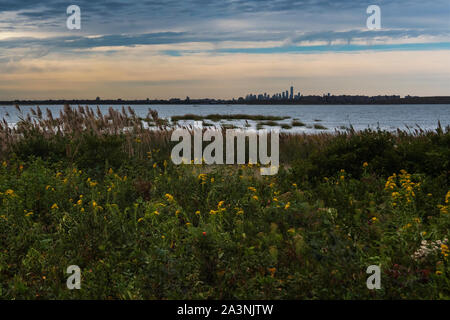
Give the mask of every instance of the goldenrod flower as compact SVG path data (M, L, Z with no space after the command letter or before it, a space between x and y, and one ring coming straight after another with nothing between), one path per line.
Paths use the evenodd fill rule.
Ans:
M270 271L271 277L274 277L275 271L276 273L276 268L268 268L269 273Z
M55 202L51 207L51 209L58 209L59 208L57 204Z

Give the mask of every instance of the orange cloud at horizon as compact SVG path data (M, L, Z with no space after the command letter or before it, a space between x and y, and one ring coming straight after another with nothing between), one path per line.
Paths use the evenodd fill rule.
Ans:
M179 56L163 55L146 45L132 48L125 48L110 54L93 51L85 53L67 55L51 53L44 57L23 59L6 66L6 72L2 72L0 80L0 100L21 99L93 99L98 96L113 99L132 99L184 97L199 98L230 98L244 96L248 93L259 93L266 92L271 94L285 90L291 85L303 94L320 94L328 92L335 94L355 94L376 95L381 94L420 95L424 96L437 95L449 95L450 71L450 51L407 51L303 54L297 53L263 54L218 54L202 53Z

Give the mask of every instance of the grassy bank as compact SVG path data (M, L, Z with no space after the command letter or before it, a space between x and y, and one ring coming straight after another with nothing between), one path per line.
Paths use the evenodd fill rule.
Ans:
M450 133L448 129L416 133L372 131L308 135L280 135L281 168L277 175L260 177L257 166L239 166L173 165L169 157L173 144L170 140L171 130L163 128L165 122L154 113L149 114L148 121L161 130L147 130L131 110L101 115L87 109L72 110L68 107L57 119L50 115L45 120L38 109L35 119L25 119L14 129L1 124L0 209L0 297L6 299L20 298L171 299L394 299L450 299L450 273L448 261ZM82 271L81 290L67 290L65 270L70 265L79 265ZM368 290L366 268L371 265L381 265L381 290Z

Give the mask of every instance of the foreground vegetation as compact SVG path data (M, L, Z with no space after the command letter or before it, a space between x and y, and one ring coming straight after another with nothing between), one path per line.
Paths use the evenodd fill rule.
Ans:
M115 299L450 299L449 238L449 184L450 130L439 128L434 132L396 133L372 131L309 135L280 135L280 154L283 165L277 175L260 177L257 166L222 166L190 165L174 166L170 160L170 129L147 130L131 110L102 115L81 107L77 112L67 107L57 120L50 114L44 119L40 110L36 110L36 117L22 120L14 130L1 124L0 208L0 297L4 299L64 299L75 298ZM78 265L82 271L81 290L67 290L65 269L71 265ZM382 273L380 290L368 290L366 268L371 265L380 265ZM148 120L157 126L164 123L153 111Z

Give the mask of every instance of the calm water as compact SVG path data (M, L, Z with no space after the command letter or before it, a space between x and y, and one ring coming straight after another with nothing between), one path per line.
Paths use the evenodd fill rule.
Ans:
M380 128L388 131L399 129L417 128L417 126L425 130L436 130L439 120L443 127L450 126L450 105L297 105L173 105L130 105L139 116L146 117L149 108L157 110L160 117L167 118L176 115L182 115L190 113L198 115L206 115L214 113L225 114L237 114L241 113L253 115L288 116L289 119L276 122L281 123L291 123L293 119L297 119L306 124L306 127L296 127L286 131L315 132L324 131L331 132L351 125L357 130L369 128ZM12 106L0 106L0 119L5 118L10 125L14 125L19 119L17 110ZM51 110L56 118L63 106L53 105L51 106L40 106L44 114L47 107ZM221 123L233 124L237 126L243 126L246 121L221 121ZM327 128L327 130L318 130L313 128L313 124L319 124ZM22 111L26 115L33 106L22 106ZM99 106L102 112L107 113L109 106ZM247 121L253 128L257 122ZM122 106L113 106L114 109L120 110ZM192 123L190 120L179 124ZM9 117L5 116L8 112Z

